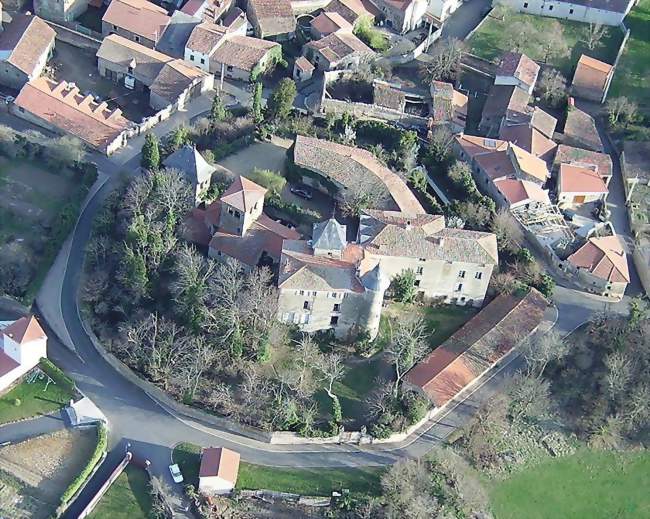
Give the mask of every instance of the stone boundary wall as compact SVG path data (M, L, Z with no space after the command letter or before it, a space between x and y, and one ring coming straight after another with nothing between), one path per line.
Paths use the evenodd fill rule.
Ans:
M48 20L44 20L56 33L56 39L82 49L89 49L98 50L102 43L101 39L92 36L78 31L72 28L64 26Z
M90 515L101 499L116 479L120 476L132 459L132 452L127 452L125 456L118 465L112 472L107 479L101 486L85 508L81 512L78 517L78 519L82 519Z
M375 105L356 102L350 102L334 99L324 99L321 105L321 112L326 113L336 113L334 114L350 113L359 118L367 118L398 122L402 124L419 126L425 128L428 126L428 119L426 118Z

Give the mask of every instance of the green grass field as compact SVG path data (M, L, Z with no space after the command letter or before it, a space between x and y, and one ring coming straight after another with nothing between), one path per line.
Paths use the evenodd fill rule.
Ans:
M100 501L97 507L89 517L93 519L148 519L151 507L151 499L149 491L149 481L145 471L129 464L124 472L120 475Z
M646 452L607 452L586 450L568 457L549 461L516 474L504 481L497 483L491 491L492 508L496 519L586 519L637 518L650 517L650 454Z
M609 63L613 63L623 38L622 32L617 27L610 27L602 41L602 45L593 50L589 50L583 40L588 24L511 12L506 15L505 19L500 19L499 13L495 14L495 10L472 37L469 42L472 53L482 58L496 62L502 54L513 49L508 48L508 26L519 21L525 21L542 30L550 24L557 21L562 25L568 46L571 50L568 56L558 58L551 64L561 70L564 75L570 80L578 60L583 53ZM528 47L520 50L531 58L538 61L543 61L544 57L535 49Z
M4 423L11 422L39 415L47 414L62 408L69 403L70 398L73 396L70 392L56 384L50 383L45 391L46 384L44 380L38 380L32 383L23 382L11 390L0 398L0 423Z
M380 479L384 469L377 467L351 468L281 468L264 466L247 463L242 461L239 468L239 473L236 488L241 489L264 489L305 495L322 496L329 496L333 490L348 489L353 493L372 495L380 495ZM181 443L175 447L172 456L173 462L178 463L186 483L197 484L200 464L200 447L189 443Z
M380 484L380 479L384 469L375 467L353 468L281 468L261 466L242 462L240 466L238 480L236 487L240 489L265 489L300 494L300 495L329 496L333 490L349 489L351 493L371 495L379 495L381 489Z
M650 105L650 89L648 85L650 78L650 0L640 0L639 4L634 7L624 22L631 32L624 52L619 62L608 96L609 98L621 96L626 96L634 100L647 109Z

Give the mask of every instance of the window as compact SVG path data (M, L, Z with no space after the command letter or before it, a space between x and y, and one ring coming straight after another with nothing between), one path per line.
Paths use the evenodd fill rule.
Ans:
M420 275L423 274L423 267L417 267L416 274Z
M465 278L466 271L462 270L460 271L459 272L458 277L461 278Z
M426 261L426 258L419 258L418 262L419 261L424 262Z
M239 211L235 211L234 215L236 218L240 218L240 216L241 216Z
M217 251L217 256L220 256L218 257L222 256L222 252L221 251Z
M549 7L549 11L552 11L553 9L553 5L550 5Z
M338 324L339 316L331 316L330 321L330 326L335 326Z
M304 301L303 305L303 309L308 310L309 310L309 301Z
M337 303L333 305L333 311L336 312L340 312L340 304Z
M26 112L25 111L25 109L21 106L20 108L19 106L19 111L22 113Z
M421 280L415 280L414 285L415 287L419 287L420 285Z
M113 30L118 30L118 27L115 25L113 25Z
M299 295L304 295L304 290L300 290L299 293Z
M572 8L570 9L569 10L569 14L573 14L574 13L574 9Z
M476 272L475 275L475 279L479 280L482 279L482 272Z
M462 283L458 283L456 289L457 292L460 292L462 289L463 285Z
M523 6L524 8L528 8L528 2L524 2Z
M134 39L136 42L140 42L140 37L136 35L135 37L134 35Z
M201 58L200 61L201 64L205 64L205 58Z
M228 208L228 212L231 216L232 214L233 216L234 212L232 208Z
M233 66L227 66L227 70L230 71L234 70L233 69Z
M194 61L194 56L192 53L190 56L190 61Z

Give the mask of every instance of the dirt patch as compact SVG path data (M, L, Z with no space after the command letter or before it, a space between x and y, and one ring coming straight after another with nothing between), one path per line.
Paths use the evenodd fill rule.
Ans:
M2 205L16 214L32 221L41 220L48 221L60 208L61 204L73 187L68 175L64 172L55 175L31 162L23 160L10 160L0 156L0 194L3 200Z
M0 469L12 475L27 486L32 487L35 496L50 503L57 503L63 492L87 462L91 455L97 442L97 435L95 429L77 430L66 430L52 434L38 437L0 449Z

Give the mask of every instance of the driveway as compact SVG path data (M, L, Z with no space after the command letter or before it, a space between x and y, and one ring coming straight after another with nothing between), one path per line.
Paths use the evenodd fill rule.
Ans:
M480 22L486 15L492 4L491 0L469 0L457 9L443 24L441 35L441 39L450 38L455 38L464 40L468 35Z

